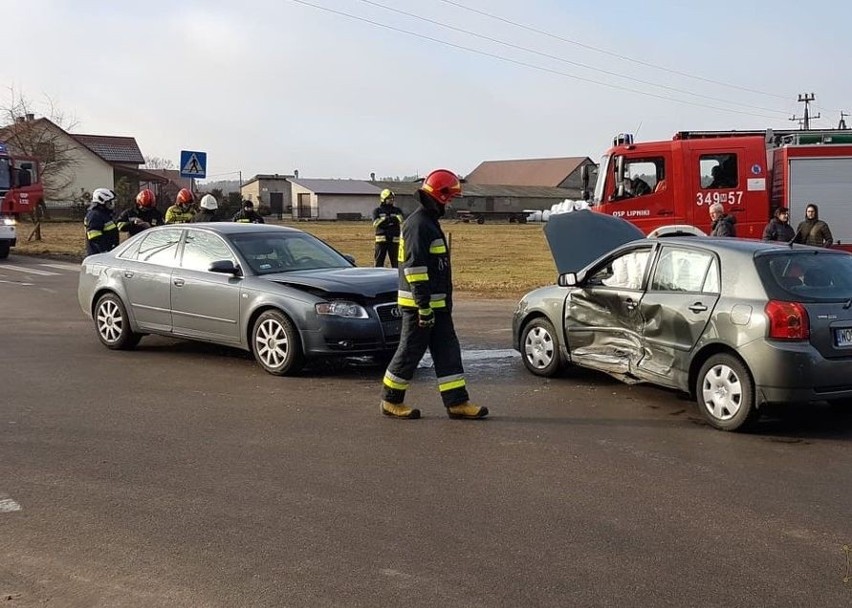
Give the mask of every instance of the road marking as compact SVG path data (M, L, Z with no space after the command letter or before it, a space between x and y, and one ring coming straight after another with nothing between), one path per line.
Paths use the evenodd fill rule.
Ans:
M43 263L38 266L68 271L78 272L81 268L81 265L76 265L64 263Z
M15 265L7 264L2 264L0 267L0 271L5 270L12 270L18 272L31 274L39 276L59 276L59 273L41 270L36 269L27 267L20 267Z
M473 364L485 361L510 358L516 358L520 356L519 352L512 349L467 349L462 351L462 357L463 363L468 363ZM424 368L429 368L433 366L433 361L431 356L427 352L417 367Z
M22 510L20 504L9 498L4 499L0 499L0 513L6 513L13 512Z

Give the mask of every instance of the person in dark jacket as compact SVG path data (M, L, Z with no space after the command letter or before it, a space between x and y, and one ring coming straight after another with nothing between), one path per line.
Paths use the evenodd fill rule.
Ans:
M710 217L712 221L710 236L719 237L736 237L735 226L736 218L724 213L724 206L720 203L715 203L710 206Z
M232 221L242 223L254 223L265 224L264 220L262 216L254 210L254 206L251 200L245 200L243 203L242 209L233 216Z
M398 267L398 254L401 225L404 218L402 210L394 205L395 195L390 189L384 189L380 195L380 205L374 209L372 216L375 230L375 248L374 259L376 267L384 267L385 256L389 257L391 266L395 268Z
M119 232L113 216L113 212L116 195L112 190L105 188L98 188L93 192L91 205L84 219L84 225L86 229L86 249L87 255L91 255L111 251L119 244Z
M819 212L817 204L809 203L806 208L805 215L805 219L798 226L795 236L795 242L818 247L830 247L834 242L832 234L826 222L819 219Z
M399 252L399 280L398 303L402 316L402 327L399 345L384 375L381 408L383 414L394 418L415 419L420 418L420 410L404 404L405 395L419 363L428 347L433 359L439 391L449 417L456 419L479 419L488 415L487 408L470 403L462 363L460 346L454 328L452 316L452 278L450 258L447 241L438 221L444 214L446 205L456 196L461 195L461 183L456 174L443 168L430 173L415 194L420 206L403 224Z
M193 223L204 222L212 222L217 221L216 216L217 214L218 204L215 197L210 194L205 194L200 201L200 209L198 213L196 213L190 221Z
M163 214L156 208L156 198L153 192L149 189L144 189L137 194L134 207L125 210L115 220L119 230L128 232L130 236L132 236L155 225L164 225L164 219Z
M789 223L789 210L785 207L780 207L775 210L773 219L768 223L763 232L762 240L767 241L776 241L789 242L793 241L796 233Z

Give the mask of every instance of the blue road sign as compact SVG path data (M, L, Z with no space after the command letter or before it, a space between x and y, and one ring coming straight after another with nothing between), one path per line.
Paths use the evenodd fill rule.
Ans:
M180 157L180 173L181 177L190 178L206 178L207 153L203 152L182 150Z

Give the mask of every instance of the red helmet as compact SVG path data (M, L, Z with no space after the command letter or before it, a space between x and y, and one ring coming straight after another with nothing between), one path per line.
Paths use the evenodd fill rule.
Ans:
M439 169L431 172L425 179L421 188L442 204L447 205L454 197L462 195L461 182L456 174L446 169Z
M153 208L156 203L156 198L153 192L149 189L144 189L137 194L136 199L136 204L141 207L146 208Z
M183 188L177 193L176 200L176 205L186 206L191 204L194 200L194 196L189 189Z

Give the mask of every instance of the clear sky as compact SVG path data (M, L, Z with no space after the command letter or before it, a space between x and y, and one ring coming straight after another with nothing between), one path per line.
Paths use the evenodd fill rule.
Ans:
M29 99L41 115L47 98L77 121L76 133L134 136L145 155L169 158L177 165L181 149L207 151L209 179L298 171L302 177L366 178L420 174L441 166L466 174L483 160L601 155L617 132L638 132L638 140L669 139L676 130L792 128L790 116L803 114L798 93L816 93L815 127L836 127L840 110L852 111L852 37L848 36L849 4L837 2L718 0L714 2L518 0L154 0L139 2L86 0L2 2L4 59L0 64L0 102L7 107L13 90Z

